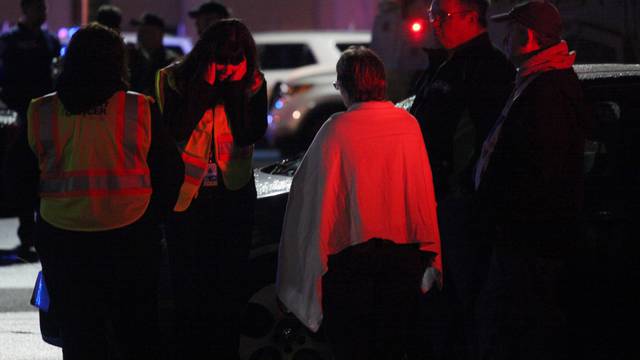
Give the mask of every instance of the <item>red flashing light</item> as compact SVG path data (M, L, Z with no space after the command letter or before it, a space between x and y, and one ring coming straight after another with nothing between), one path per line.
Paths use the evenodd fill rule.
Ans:
M411 25L411 31L415 33L421 32L423 28L423 26L421 22L419 21L414 21Z

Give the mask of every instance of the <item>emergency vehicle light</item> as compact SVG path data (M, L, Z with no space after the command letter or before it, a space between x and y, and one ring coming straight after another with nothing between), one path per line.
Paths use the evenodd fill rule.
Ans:
M423 29L423 25L421 21L415 21L411 23L411 27L410 28L412 32L417 33L422 31Z

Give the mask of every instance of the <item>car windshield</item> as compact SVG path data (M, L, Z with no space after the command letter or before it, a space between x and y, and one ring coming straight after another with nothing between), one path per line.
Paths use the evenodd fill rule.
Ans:
M261 172L273 175L279 175L292 176L294 175L302 160L304 153L301 153L297 155L287 159L282 160L279 162L265 167L261 169Z
M346 43L338 43L337 42L336 47L342 52L346 50L351 46L360 46L369 47L369 43L356 43L348 42Z

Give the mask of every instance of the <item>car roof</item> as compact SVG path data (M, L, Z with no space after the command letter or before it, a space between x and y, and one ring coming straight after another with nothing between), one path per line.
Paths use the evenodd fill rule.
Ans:
M602 79L623 78L635 77L640 78L640 64L579 64L573 66L580 80L586 81Z

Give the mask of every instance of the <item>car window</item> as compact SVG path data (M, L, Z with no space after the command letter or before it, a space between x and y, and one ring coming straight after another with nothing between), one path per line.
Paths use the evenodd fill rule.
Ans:
M618 136L620 125L621 107L616 101L598 101L591 104L589 104L593 115L593 134L591 139L586 140L584 155L584 172L587 177L609 176L611 172L618 143Z
M344 51L351 46L360 46L369 47L369 44L367 43L360 43L346 42L344 43L337 43L336 46L342 53Z
M257 45L257 47L261 68L264 70L291 69L303 66L315 64L317 61L311 50L306 44L299 43L297 44L265 44Z

